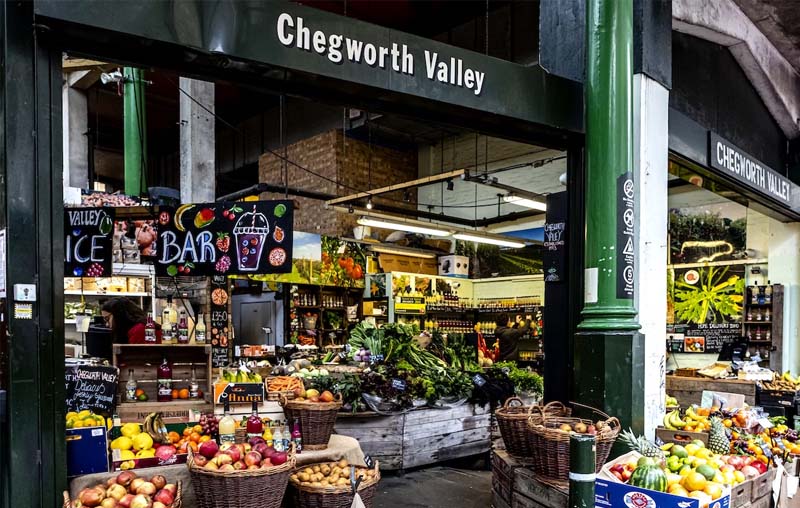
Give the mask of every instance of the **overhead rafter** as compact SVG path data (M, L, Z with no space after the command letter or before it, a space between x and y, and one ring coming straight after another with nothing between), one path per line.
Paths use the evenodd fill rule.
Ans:
M439 174L421 178L387 186L360 192L327 201L326 204L330 206L353 201L405 189L418 187L453 179L459 178L467 172L463 169L459 169Z

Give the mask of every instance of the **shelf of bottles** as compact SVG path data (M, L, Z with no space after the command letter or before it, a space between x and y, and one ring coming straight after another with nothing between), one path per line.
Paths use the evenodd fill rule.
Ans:
M772 329L773 311L772 307L773 299L773 290L772 285L768 281L767 285L758 285L758 282L751 286L747 287L743 312L743 333L748 342L757 343L771 343L772 339Z
M320 346L331 341L340 342L345 339L343 332L350 322L358 320L359 316L358 310L360 306L362 289L358 288L348 288L331 286L297 285L297 290L288 294L291 302L288 314L288 335L292 340L304 345L315 345ZM348 312L354 305L356 310L355 319L352 312Z

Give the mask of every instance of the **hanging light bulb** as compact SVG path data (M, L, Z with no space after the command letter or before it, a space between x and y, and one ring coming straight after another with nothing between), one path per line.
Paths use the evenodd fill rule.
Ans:
M373 205L372 200L370 197L367 202L366 207L368 210L372 210L373 209Z

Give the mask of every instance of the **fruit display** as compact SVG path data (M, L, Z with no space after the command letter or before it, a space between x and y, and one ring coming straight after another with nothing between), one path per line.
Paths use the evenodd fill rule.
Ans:
M290 477L290 482L295 485L310 487L332 488L343 487L349 487L352 472L356 478L359 478L365 481L376 477L379 473L375 470L350 465L347 460L342 459L337 462L324 463L297 469Z
M103 484L81 490L76 499L69 502L72 508L94 507L107 508L171 508L180 506L180 484L169 483L163 475L154 475L149 479L138 477L133 471L123 471Z
M648 457L641 457L637 463L637 466L632 473L629 479L628 483L634 486L662 492L666 492L667 488L667 477L665 471L652 459Z
M800 377L796 378L792 376L790 372L787 371L782 374L776 373L772 381L762 381L762 386L764 389L781 391L789 391L793 392L800 389Z
M83 410L79 412L68 412L65 417L67 430L68 429L90 427L95 427L100 426L105 427L107 423L106 419L102 416L96 414L89 410ZM107 422L110 426L110 421Z
M566 433L572 433L592 435L597 435L597 426L593 424L588 424L581 422L579 422L572 425L566 423L559 426L558 429L559 430Z
M666 407L669 408L675 408L679 407L679 403L677 399L677 398L667 395L666 398Z
M667 413L663 419L663 424L666 429L671 430L683 430L689 432L698 432L709 431L711 428L711 422L709 418L713 409L691 406L686 409L683 419L679 410L675 409Z
M240 368L235 370L223 369L221 380L232 383L263 383L263 378L259 374L251 372L246 368Z
M192 466L208 470L228 472L247 470L267 469L284 465L289 459L289 453L276 451L273 447L267 445L262 438L257 437L249 439L248 443L238 444L225 444L220 447L215 441L209 440L201 443L197 453L192 455Z
M216 427L218 424L216 417L203 415L199 424L185 427L180 435L176 432L170 432L169 435L172 445L175 446L179 453L197 452L200 445L204 442L212 439L212 435L217 432Z
M321 393L315 389L310 389L305 391L305 393L296 392L294 401L297 402L320 403L327 403L334 402L335 398L332 392L326 390Z

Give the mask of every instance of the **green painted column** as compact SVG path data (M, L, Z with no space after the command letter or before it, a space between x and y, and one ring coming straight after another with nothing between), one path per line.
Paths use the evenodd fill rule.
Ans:
M633 233L633 204L632 167L633 153L632 108L633 9L632 0L587 0L587 54L585 98L586 132L586 241L585 254L586 298L580 330L635 330L639 328L633 303L633 252L628 259L625 247L632 251ZM630 235L623 234L628 218L631 222ZM626 200L625 191L630 192L630 201ZM624 188L626 179L631 181L628 188Z
M596 441L594 435L570 434L570 441L569 502L569 508L595 508L595 480L596 458Z
M145 173L147 152L146 141L146 120L144 71L135 68L125 67L123 73L124 79L123 90L124 112L124 191L126 195L138 196L147 190Z

